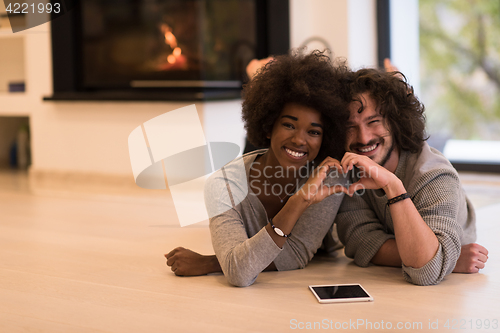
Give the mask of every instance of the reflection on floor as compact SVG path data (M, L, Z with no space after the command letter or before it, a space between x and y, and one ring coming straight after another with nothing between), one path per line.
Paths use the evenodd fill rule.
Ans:
M26 171L22 171L11 169L0 169L0 191L20 191L25 192L29 191L29 185L27 173Z

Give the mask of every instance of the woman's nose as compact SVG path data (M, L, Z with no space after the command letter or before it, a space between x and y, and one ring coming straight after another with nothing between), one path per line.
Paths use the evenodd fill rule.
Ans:
M292 141L295 145L300 146L304 145L306 144L305 135L306 134L301 131L296 131L293 136L292 139Z

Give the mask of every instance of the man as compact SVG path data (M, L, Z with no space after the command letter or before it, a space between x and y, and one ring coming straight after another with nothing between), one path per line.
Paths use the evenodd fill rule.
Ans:
M352 101L349 107L350 115L348 123L346 153L341 162L344 172L353 171L355 183L349 188L349 197L345 197L336 219L339 236L345 247L346 256L353 258L356 264L364 267L371 264L402 267L404 277L407 281L420 285L437 284L451 271L473 273L484 267L488 252L484 247L472 243L476 240L474 211L462 188L456 171L445 157L426 143L424 107L413 94L413 89L407 85L400 73L388 73L373 69L363 69L353 73L351 88Z

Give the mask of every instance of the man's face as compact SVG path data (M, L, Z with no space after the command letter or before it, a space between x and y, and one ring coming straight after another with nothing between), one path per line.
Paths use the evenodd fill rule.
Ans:
M350 116L347 125L347 130L346 151L367 156L380 165L385 166L393 159L393 155L397 154L394 149L394 142L385 119L381 116L379 111L375 102L371 97L369 93L364 93L356 96L362 103L355 101L351 102L349 106ZM364 110L359 112L362 105Z

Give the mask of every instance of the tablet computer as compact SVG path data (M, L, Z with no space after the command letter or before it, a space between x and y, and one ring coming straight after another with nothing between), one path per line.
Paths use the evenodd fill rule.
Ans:
M315 296L320 303L352 302L373 301L373 297L359 284L337 284L335 285L310 285L309 288Z

